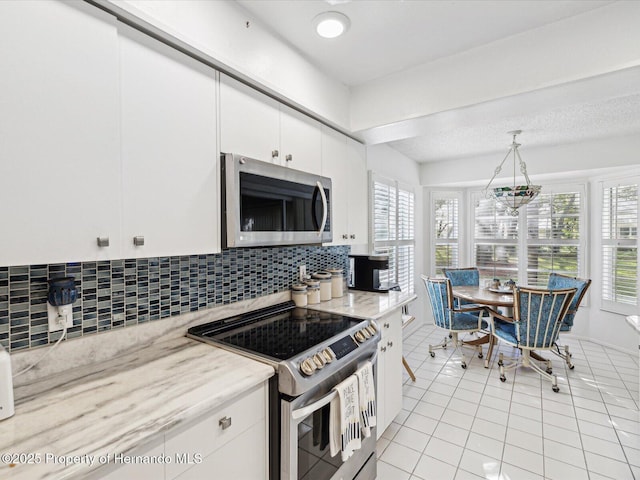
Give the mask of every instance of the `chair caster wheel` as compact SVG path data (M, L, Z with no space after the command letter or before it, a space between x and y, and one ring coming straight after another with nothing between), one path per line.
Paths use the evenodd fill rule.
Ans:
M467 367L466 363L462 362L464 363L461 363L461 365L462 369L466 369Z
M557 393L560 390L558 386L554 386L553 385L552 390Z
M549 369L546 369L546 373L548 374L552 374L553 370L551 368L547 368Z
M574 365L570 365L569 368L571 370L572 370L576 367Z
M502 367L504 364L502 360L499 360L498 362L498 366Z
M435 353L434 352L430 352L430 355L433 359L435 357Z
M479 353L478 356L479 359L482 359L483 358L483 354L481 353Z
M502 375L500 377L500 381L502 382L506 382L506 376Z

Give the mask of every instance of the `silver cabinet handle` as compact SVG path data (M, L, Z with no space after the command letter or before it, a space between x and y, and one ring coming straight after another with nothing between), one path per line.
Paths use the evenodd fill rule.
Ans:
M356 235L355 234L351 234L350 237L350 239L356 239Z
M97 243L98 247L109 247L109 237L97 237Z
M133 244L136 246L144 246L145 243L144 236L136 236L134 237L133 238Z
M387 348L383 346L382 348L381 346L381 351L383 352L387 352L386 351Z
M279 156L279 151L277 150L272 150L272 153L271 151L272 158L275 158Z
M285 160L288 162L292 161L293 159L292 155L290 154L288 154L285 156Z
M393 346L393 342L387 342L387 346L392 347Z
M391 327L390 326L390 324L388 323L384 323L384 327L387 328Z
M346 240L347 238L348 240L348 236L347 234L343 234L342 237L342 238Z
M232 423L231 417L226 417L226 416L219 420L219 426L224 430L230 427Z

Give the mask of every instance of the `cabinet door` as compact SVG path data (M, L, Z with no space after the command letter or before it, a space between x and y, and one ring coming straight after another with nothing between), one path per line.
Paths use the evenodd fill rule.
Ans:
M291 168L320 175L322 171L321 154L322 143L320 123L301 113L281 104L280 109L280 153L281 163Z
M279 134L280 130L279 119L279 103L251 88L223 74L220 74L220 151L226 153L235 153L260 160L280 164L280 156L273 158L271 153L279 150Z
M401 311L398 309L384 316L377 322L381 332L381 339L379 345L377 388L378 415L377 422L377 433L378 439L402 409L402 332Z
M331 178L332 181L331 216L333 239L332 245L343 245L349 243L347 206L348 202L348 191L350 183L348 176L346 145L346 137L338 132L323 125L322 128L322 175Z
M349 181L348 196L348 217L349 243L354 244L368 244L368 226L369 212L368 208L369 194L366 160L366 150L364 145L348 137L347 139L348 177Z
M236 442L246 431L256 424L262 425L266 432L266 422L267 394L266 383L232 401L197 420L167 434L165 448L166 454L173 458L190 458L197 454L206 459L211 457L214 453L230 444L241 445L247 440ZM167 480L179 477L184 471L194 469L188 463L180 462L174 462L166 466ZM255 436L251 448L259 452L266 452L266 433L262 436ZM212 461L206 460L199 465L199 469L211 469ZM224 459L229 457L224 455L216 458ZM225 468L231 469L232 465ZM217 465L219 469L223 465Z
M123 248L126 257L146 257L219 252L217 174L218 158L216 140L216 82L214 70L122 24L120 32L123 188ZM133 246L134 236L144 236L144 246Z
M100 250L95 239L101 235L119 239L120 207L118 48L115 18L85 2L39 2L1 1L0 5L1 59L0 90L2 94L0 106L0 212L3 227L0 242L0 265L30 264L93 260L117 255L117 240L108 248Z
M201 480L207 478L215 479L250 480L268 480L268 464L266 444L266 421L254 425L233 440L224 445L209 456L204 458L202 463L194 466L176 478L180 480Z

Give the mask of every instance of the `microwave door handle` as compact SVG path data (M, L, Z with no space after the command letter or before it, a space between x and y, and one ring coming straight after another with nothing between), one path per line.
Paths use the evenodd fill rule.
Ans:
M318 231L318 235L322 235L326 224L328 209L327 201L323 186L319 180L316 185L320 193L322 201L323 207L323 215L321 224Z
M315 402L302 408L295 410L291 411L291 416L293 420L300 420L305 418L312 413L318 410L331 402L337 395L337 391L333 390Z

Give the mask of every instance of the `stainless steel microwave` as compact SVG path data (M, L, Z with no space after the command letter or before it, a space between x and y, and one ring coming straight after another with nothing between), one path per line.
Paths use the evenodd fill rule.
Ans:
M222 242L223 248L259 246L309 244L318 244L332 241L331 218L331 179L231 153L222 153L221 158L221 174Z

